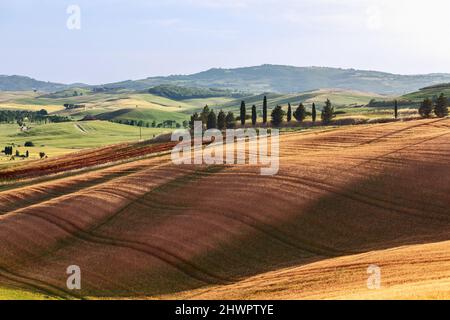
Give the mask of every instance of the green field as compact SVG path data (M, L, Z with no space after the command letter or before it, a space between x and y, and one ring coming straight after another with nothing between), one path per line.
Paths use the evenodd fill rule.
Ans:
M40 159L39 153L43 152L49 157L56 156L82 149L97 147L124 142L135 141L139 141L142 133L142 139L150 139L158 135L166 132L170 132L170 129L148 128L141 128L133 126L117 124L106 121L92 121L88 122L71 122L34 125L26 132L21 132L16 124L0 124L0 147L2 150L6 146L12 145L14 150L19 150L20 154L24 154L28 149L30 156L28 159L15 158L12 162L11 157L0 154L0 161L4 164L13 164L29 160ZM34 147L25 147L24 145L28 141L33 142Z
M240 105L242 100L246 101L246 106L249 111L253 104L257 106L257 108L261 109L264 96L268 97L267 98L269 108L272 108L278 105L285 107L290 102L294 110L300 102L304 104L307 109L311 108L312 103L315 103L319 111L326 100L326 99L330 99L335 107L342 108L352 106L362 106L367 104L371 99L386 99L390 97L386 96L383 96L375 94L355 91L327 89L323 89L294 94L286 94L270 93L250 96L226 102L213 108L216 109L230 110L234 112L239 112Z
M17 124L0 124L0 148L11 145L22 154L29 150L30 158L11 161L10 155L1 157L2 166L32 159L39 159L39 153L43 152L50 157L81 149L101 146L123 142L139 140L142 132L142 139L150 139L159 134L173 130L169 128L148 128L153 122L157 125L171 119L180 125L195 111L200 111L206 104L216 110L232 111L238 116L241 101L245 100L248 115L253 104L257 106L259 121L261 120L263 97L267 95L269 112L275 105L280 105L286 110L287 104L291 103L293 113L301 101L309 113L314 102L319 113L326 99L330 99L337 112L336 119L351 118L366 119L393 118L393 100L398 99L404 103L400 107L400 117L416 116L418 104L423 98L437 96L442 92L450 96L450 85L445 85L440 87L425 88L419 91L400 97L386 96L363 92L338 89L323 89L291 94L269 93L245 96L241 98L233 98L229 96L176 100L143 91L134 91L119 89L103 92L95 92L85 88L77 88L53 93L23 92L0 92L0 109L37 111L45 108L50 114L70 117L72 122L45 124L26 124L32 128L22 133ZM84 105L84 107L66 110L63 105L67 103ZM385 102L376 107L367 106L371 100ZM89 115L95 117L96 121L79 121ZM24 148L25 141L32 141L35 146ZM129 124L132 119L136 125L139 121L142 128ZM129 125L114 123L126 121Z
M420 102L427 98L433 99L436 98L442 93L448 97L450 97L450 84L446 84L446 85L430 87L424 88L416 92L410 93L403 96L402 95L402 99L406 100L410 100L416 102Z
M101 120L120 120L118 119L126 120L142 120L145 122L149 122L156 121L157 123L161 122L165 120L173 120L177 122L181 123L189 118L187 114L177 112L173 112L140 108L134 108L129 109L121 109L113 111L97 114L97 118Z
M15 289L0 287L0 300L51 300L55 298L46 295L35 292L25 291L26 290Z

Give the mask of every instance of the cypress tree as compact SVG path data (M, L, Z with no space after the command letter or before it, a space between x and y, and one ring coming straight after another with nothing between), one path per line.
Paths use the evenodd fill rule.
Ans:
M263 103L263 122L264 124L267 123L267 98L268 97L264 96Z
M26 155L25 153L26 158L29 158L29 152L30 151L26 150Z
M221 110L218 115L217 120L217 125L218 129L223 130L226 128L226 117L225 113Z
M329 124L334 117L334 107L332 107L332 105L329 99L327 99L326 103L325 101L325 106L323 107L321 115L322 123L325 124Z
M394 102L394 111L395 119L398 119L398 102L396 99Z
M189 123L190 128L193 129L194 127L194 122L197 121L201 121L201 117L199 116L197 112L195 112L191 117ZM154 128L156 127L156 123L154 120L152 123L152 127Z
M282 109L282 107L278 105L276 108L274 108L271 115L272 121L271 121L274 126L279 126L283 121L285 113Z
M252 125L255 126L257 121L257 116L256 107L254 104L252 107Z
M205 105L205 106L202 111L200 115L200 120L202 121L203 125L206 125L208 120L208 115L209 117L210 110L208 106L209 105Z
M292 118L292 110L291 105L292 104L288 103L287 119L287 122L290 122Z
M246 121L246 109L245 102L243 101L241 102L240 113L240 120L242 125L244 126Z
M317 114L316 109L315 103L313 103L312 106L312 122L315 123L316 121Z
M419 114L424 118L428 118L430 117L433 110L433 104L431 99L427 98L421 103L421 104L419 108Z
M216 115L213 110L211 110L208 116L207 123L207 129L213 129L217 128L217 119Z
M235 127L235 121L236 121L233 113L232 112L228 112L228 114L226 116L226 128L231 129Z
M448 116L448 100L443 93L442 93L436 101L435 108L434 110L437 117L444 117Z
M300 103L293 115L294 115L294 117L298 122L302 122L306 117L306 110L303 104L301 103Z

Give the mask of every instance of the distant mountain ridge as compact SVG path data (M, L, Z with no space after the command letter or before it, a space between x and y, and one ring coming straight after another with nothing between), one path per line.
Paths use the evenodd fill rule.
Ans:
M419 90L421 88L450 82L450 74L440 73L417 75L402 75L376 71L322 67L299 67L279 65L267 65L229 69L215 68L189 75L176 75L152 77L138 80L130 80L88 87L122 88L130 90L147 90L152 87L163 85L173 85L190 87L222 89L238 92L260 93L267 92L289 93L300 92L324 88L333 88L354 90L384 94L402 94ZM7 91L18 91L35 89L45 91L54 91L76 86L40 81L28 77L14 76L0 76L0 90ZM87 86L78 83L77 86Z
M70 84L70 85L59 83L49 82L37 80L30 77L17 75L0 75L0 91L28 91L35 90L39 91L52 92L69 88L75 86L87 86L83 84Z
M166 84L199 87L216 88L255 93L269 92L288 93L301 92L323 88L336 88L388 94L401 94L418 90L423 87L442 83L450 82L450 74L400 75L376 71L320 67L298 67L279 65L261 65L261 66L227 69L214 68L199 73L188 75L173 75L165 77L152 77L134 81L130 80L121 82L107 84L106 87L121 87L129 89L142 90L157 85Z

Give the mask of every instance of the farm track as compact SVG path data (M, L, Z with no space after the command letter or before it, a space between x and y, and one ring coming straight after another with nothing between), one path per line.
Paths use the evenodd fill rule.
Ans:
M444 270L450 258L443 250L447 250L450 237L450 216L448 210L450 187L450 139L450 119L415 121L341 128L306 134L285 134L280 141L280 171L276 176L260 176L258 166L174 166L167 156L136 160L44 182L37 182L0 192L0 286L11 284L62 298L100 297L241 298L302 298L377 297L362 286L368 263L384 264L387 270L387 287L383 289L388 297L414 297L413 288L421 287L428 297L443 297L449 292L450 275ZM75 167L118 161L132 145L121 145L75 155ZM78 264L83 271L82 290L74 294L65 288L65 267ZM44 162L0 173L2 178L34 178L42 167ZM43 172L64 172L73 168L70 155L46 163ZM145 156L170 147L139 144L134 155ZM435 292L429 290L430 282L437 288ZM435 271L421 274L428 267ZM333 281L336 272L343 275ZM408 257L411 252L421 254Z

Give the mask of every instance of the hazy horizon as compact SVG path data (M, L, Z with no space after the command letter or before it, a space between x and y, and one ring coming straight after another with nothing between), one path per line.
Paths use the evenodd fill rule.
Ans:
M212 0L124 1L120 0L106 1L43 1L38 4L30 0L0 2L0 34L2 41L0 74L28 76L40 80L62 83L100 84L147 77L197 73L212 68L234 68L268 64L298 66L317 66L376 71L407 75L438 73L450 73L450 43L445 41L450 24L447 14L450 4L443 0L430 0L426 4L420 1L328 0L283 1L267 0ZM79 28L68 28L67 23L74 16L73 5L79 8Z
M271 64L267 64L255 65L244 66L230 67L212 67L208 69L204 70L200 70L190 73L178 73L162 74L150 75L140 78L124 78L117 81L97 83L88 83L80 81L68 82L56 82L46 79L35 77L25 74L0 74L0 76L19 76L28 77L40 81L45 81L63 84L66 85L77 84L92 85L102 85L106 84L131 80L132 81L140 80L148 78L157 77L166 77L173 76L186 75L186 76L203 72L208 71L212 69L222 69L227 70L231 69L248 68L259 67L264 65L279 66L287 67L304 68L322 68L341 69L350 70L352 69L362 71L378 72L391 74L409 76L422 75L439 74L437 73L428 73L416 74L418 73L406 74L394 73L384 70L357 69L350 67L346 68L335 66L337 67L323 66L297 66L293 65ZM441 74L450 74L450 72L445 72Z

